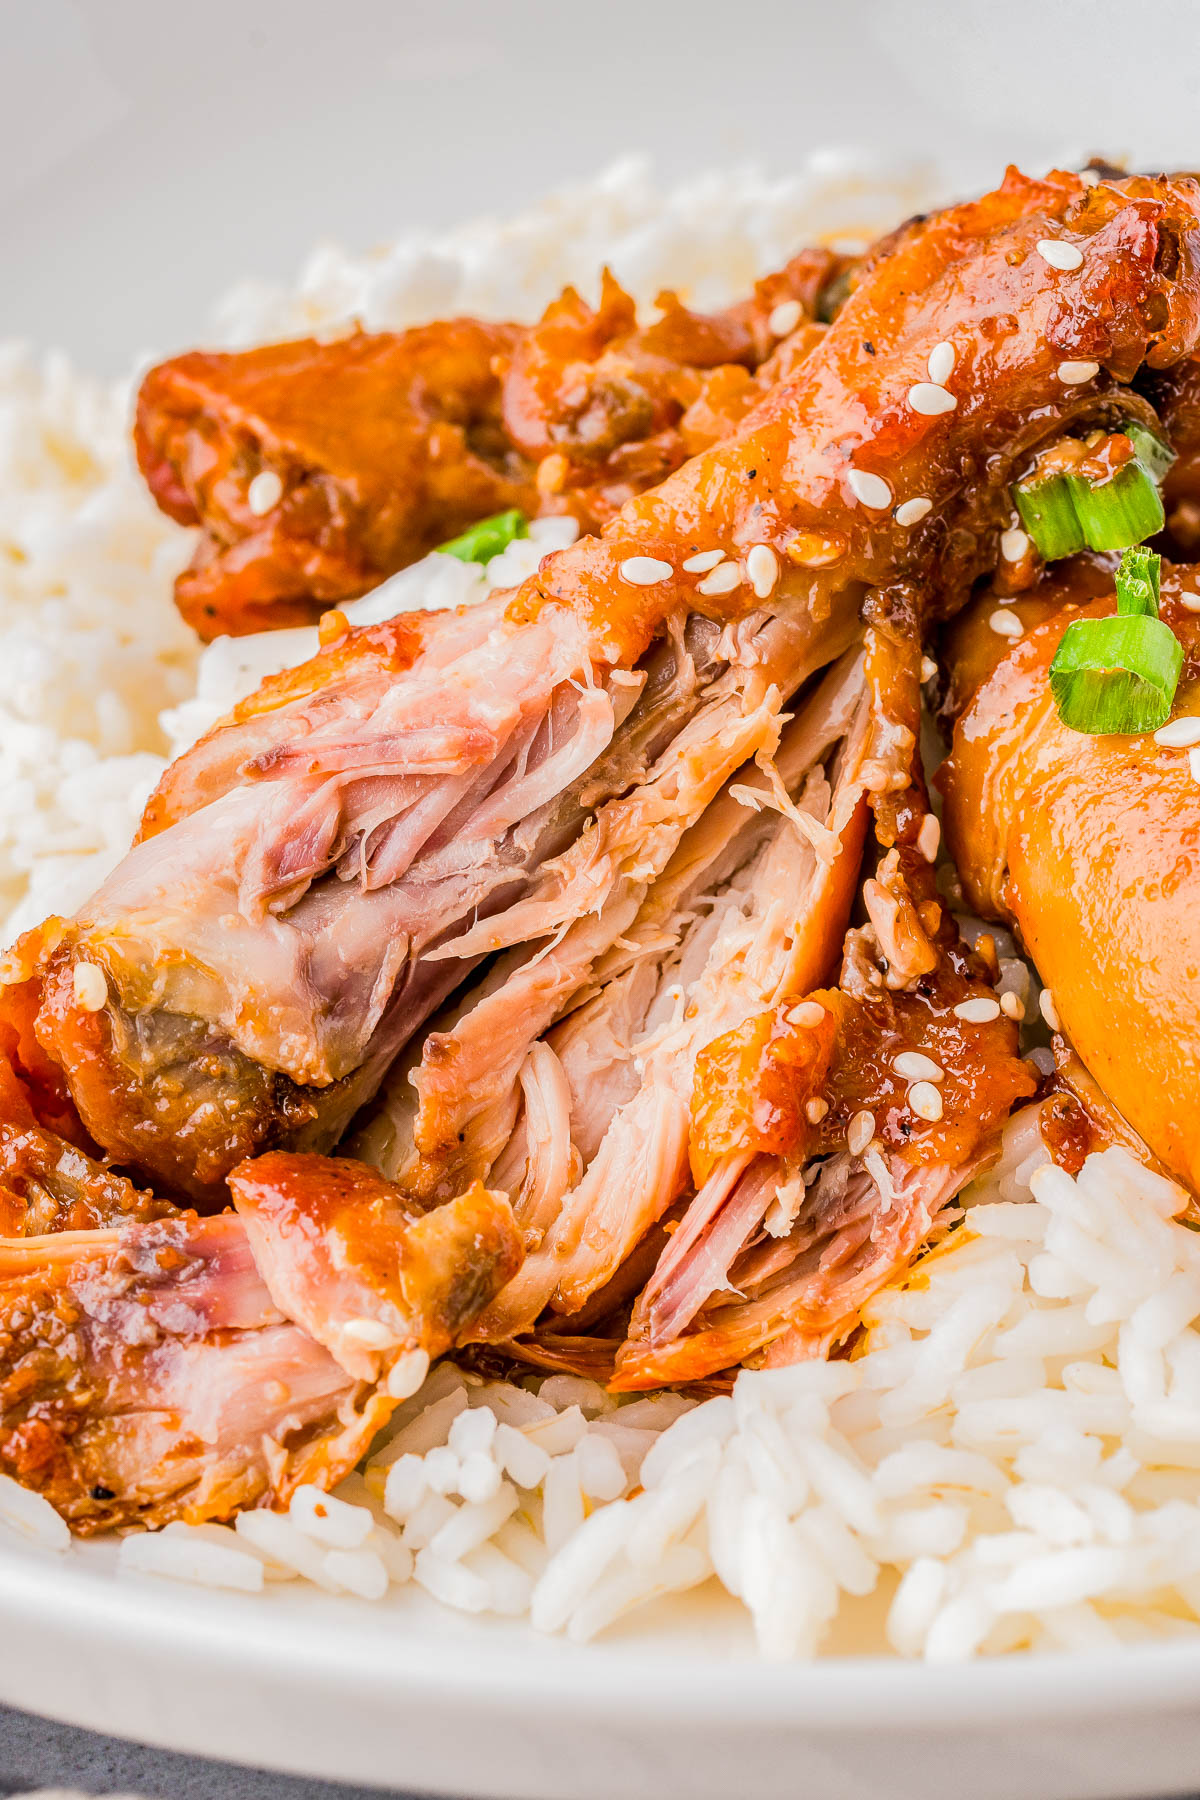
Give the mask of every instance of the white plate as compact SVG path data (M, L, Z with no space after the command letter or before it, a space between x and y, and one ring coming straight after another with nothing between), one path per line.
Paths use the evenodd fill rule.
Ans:
M1052 1800L1173 1793L1195 1787L1200 1775L1200 1650L1158 1647L1096 1657L1016 1657L945 1668L842 1655L813 1664L761 1664L736 1613L707 1590L593 1646L579 1647L496 1621L451 1614L413 1589L380 1606L336 1598L294 1583L251 1597L113 1575L111 1547L91 1546L62 1557L0 1543L0 1701L165 1747L322 1777L500 1800L780 1800L800 1794L836 1800Z
M182 344L202 332L210 300L245 272L287 279L315 237L334 235L358 247L423 222L512 207L629 149L649 149L669 175L753 156L780 173L817 144L853 141L955 166L965 187L1016 155L1037 162L1069 150L1126 149L1167 163L1200 155L1194 92L1200 21L1192 0L1155 0L1152 34L1127 0L919 0L656 0L608 0L603 11L539 0L484 7L475 0L205 1L202 30L184 32L180 9L147 0L40 0L5 11L0 33L6 100L0 112L0 332L68 346L84 366L117 371L145 346ZM414 1589L377 1608L289 1585L257 1599L112 1577L112 1548L90 1546L60 1559L0 1543L0 1700L79 1724L173 1748L315 1775L440 1792L555 1800L769 1800L802 1792L826 1800L1030 1800L1161 1794L1200 1787L1200 1650L1174 1646L1093 1658L1009 1658L950 1670L842 1655L806 1667L761 1665L739 1612L708 1589L585 1648L442 1610Z

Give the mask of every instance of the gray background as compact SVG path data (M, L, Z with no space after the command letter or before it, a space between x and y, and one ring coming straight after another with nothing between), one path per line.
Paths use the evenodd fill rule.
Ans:
M147 1800L388 1800L381 1790L356 1788L254 1771L173 1755L106 1738L0 1707L0 1796L21 1794L44 1787L79 1789L90 1795L138 1795ZM417 1800L416 1796L394 1794L391 1800Z

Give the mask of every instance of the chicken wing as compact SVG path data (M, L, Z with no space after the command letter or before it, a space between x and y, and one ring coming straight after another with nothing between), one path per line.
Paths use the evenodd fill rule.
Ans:
M157 504L179 523L205 528L195 556L175 585L178 608L203 639L310 622L335 602L361 593L482 515L533 502L532 468L504 439L493 360L516 347L517 327L461 319L396 335L357 333L330 343L304 340L235 353L192 352L150 370L140 389L134 438L139 464Z
M709 317L687 311L672 294L660 296L661 319L639 330L633 301L606 272L598 310L569 289L533 328L462 318L397 333L356 333L331 341L304 340L233 353L193 352L161 364L146 376L139 395L134 443L154 499L178 523L204 526L196 555L175 586L178 608L204 639L308 622L337 601L355 597L478 519L515 506L527 514L570 511L590 530L739 420L778 375L820 335L813 322L821 291L839 266L832 254L812 250L758 284L753 299ZM786 333L770 327L782 303Z

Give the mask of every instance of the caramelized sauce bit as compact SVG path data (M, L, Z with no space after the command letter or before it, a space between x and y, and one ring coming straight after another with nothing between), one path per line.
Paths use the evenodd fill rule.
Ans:
M1113 1140L1099 1126L1079 1099L1055 1077L1050 1078L1049 1092L1041 1110L1039 1129L1044 1144L1054 1163L1071 1176L1077 1175L1087 1156L1106 1147Z
M916 1165L966 1162L1019 1101L1033 1096L1037 1076L1017 1055L1017 1027L1003 1015L984 1024L959 1020L952 1008L967 998L991 997L991 989L943 962L910 992L885 992L859 997L837 990L820 990L807 997L822 1007L822 1021L813 1029L788 1022L799 1004L791 1000L714 1041L698 1060L692 1106L692 1158L697 1180L702 1180L722 1153L747 1150L803 1159L845 1148L850 1120L862 1110L873 1115L875 1138ZM907 1101L914 1080L896 1073L895 1059L902 1051L921 1052L944 1072L937 1085L944 1109L939 1120L920 1118ZM828 1109L815 1121L807 1108L815 1100Z
M876 1138L915 1164L966 1161L1019 1100L1033 1095L1036 1078L1017 1054L1017 1027L1002 1014L994 1021L976 1025L959 1019L951 1009L965 999L992 995L989 987L963 980L943 964L910 992L887 992L852 1000L846 995L839 1036L824 1094L830 1109L819 1130L820 1150L842 1148L850 1120L861 1109L873 1115ZM934 1122L917 1116L907 1101L912 1081L895 1072L895 1058L904 1051L918 1051L945 1072L936 1084L942 1103L942 1117Z
M785 1156L798 1154L813 1140L816 1127L807 1118L806 1105L821 1096L839 1029L840 994L819 992L800 1003L784 1003L773 1012L761 1013L716 1039L698 1055L694 1079L690 1155L696 1185L701 1185L722 1155L742 1149ZM797 1009L809 1011L820 1008L820 1018L812 1025L798 1022Z
M1066 437L1057 441L1037 456L1028 479L1037 481L1059 475L1080 476L1093 485L1102 485L1111 480L1136 454L1132 440L1122 432L1107 433L1097 430L1082 439Z

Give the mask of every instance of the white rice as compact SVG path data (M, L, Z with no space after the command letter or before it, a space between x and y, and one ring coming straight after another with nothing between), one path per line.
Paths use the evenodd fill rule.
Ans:
M235 1527L177 1525L122 1541L121 1570L251 1591L296 1578L371 1601L416 1585L457 1609L519 1616L583 1642L661 1594L716 1582L746 1606L766 1656L816 1654L858 1600L879 1592L892 1651L939 1660L1031 1647L1085 1647L1200 1630L1200 1238L1174 1221L1185 1197L1115 1150L1090 1159L1077 1182L1048 1166L1028 1114L1009 1128L1001 1171L976 1187L967 1224L871 1307L863 1350L854 1360L739 1376L732 1394L697 1405L674 1394L617 1402L596 1384L571 1377L491 1383L443 1364L398 1411L386 1440L332 1499L301 1489L288 1515L243 1513ZM13 348L0 354L0 910L9 936L52 910L70 910L125 850L136 815L168 752L184 747L264 675L311 652L311 631L219 643L199 657L168 596L191 541L155 511L132 469L127 441L129 385L107 388ZM644 302L669 283L703 305L722 301L817 234L881 229L922 197L914 183L844 159L820 158L789 182L723 174L663 193L632 163L509 221L415 236L360 259L326 248L310 259L293 293L243 285L221 309L221 334L231 342L345 325L401 325L456 310L530 317L569 279L591 288L605 258ZM414 606L454 605L520 578L573 528L543 524L483 572L435 555L349 609L363 619ZM0 1527L49 1552L69 1548L67 1529L43 1500L0 1478ZM1037 1009L1026 969L1004 943L1004 987Z
M853 1360L738 1375L733 1392L698 1404L672 1394L618 1402L598 1385L572 1376L496 1383L442 1364L397 1415L384 1442L331 1499L301 1489L287 1517L251 1511L226 1528L171 1526L156 1536L127 1538L119 1554L123 1568L249 1590L291 1573L372 1600L412 1582L461 1611L527 1615L535 1628L582 1642L659 1596L715 1580L748 1608L764 1656L813 1656L828 1643L848 1605L879 1590L887 1597L881 1649L948 1662L981 1652L1098 1646L1200 1632L1200 1236L1175 1222L1186 1196L1117 1148L1090 1158L1076 1181L1048 1163L1029 1112L1010 1124L1001 1167L972 1191L965 1224L868 1309L866 1342Z

